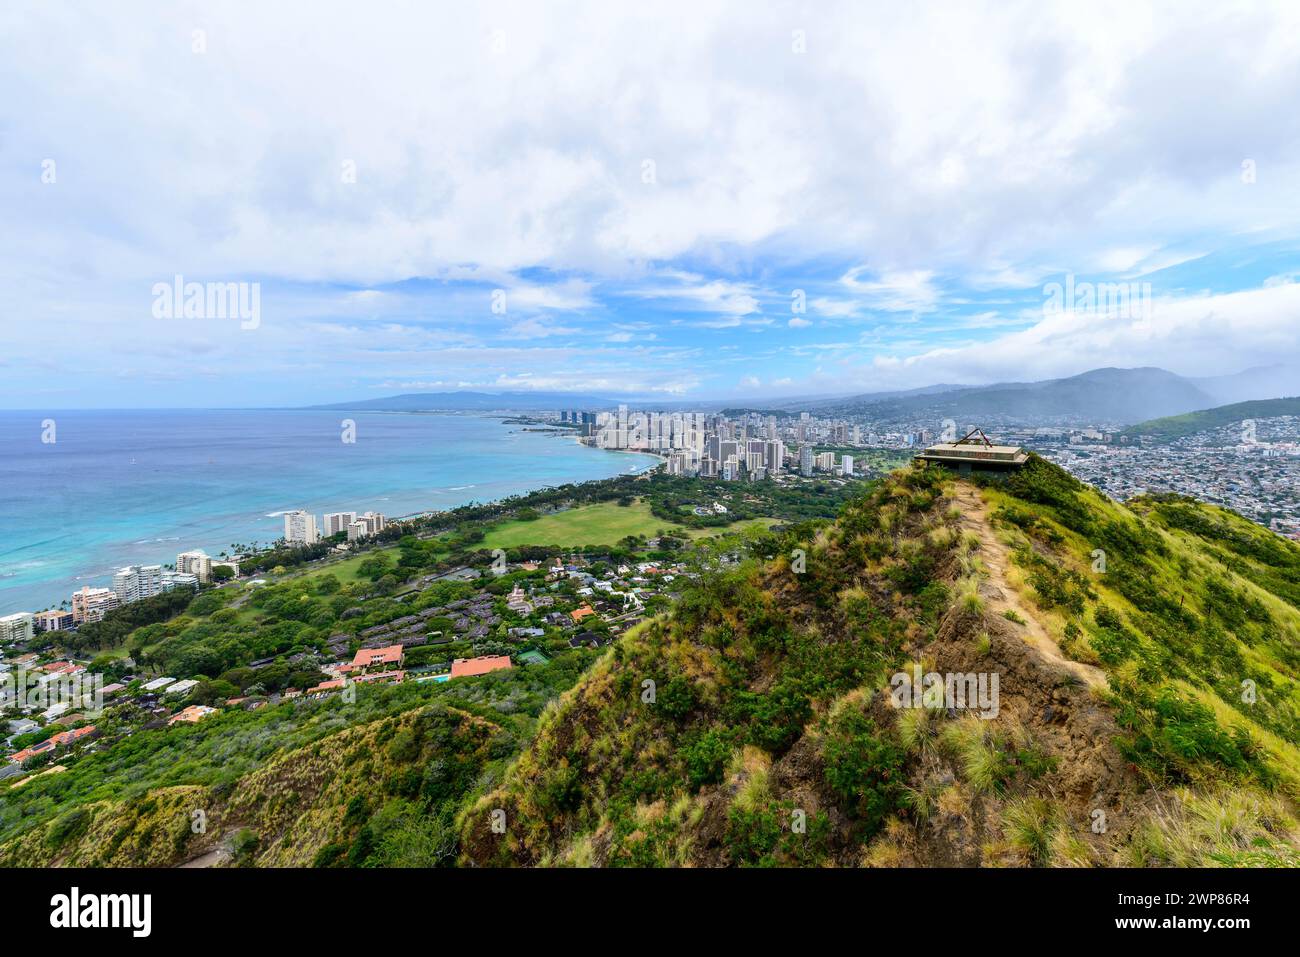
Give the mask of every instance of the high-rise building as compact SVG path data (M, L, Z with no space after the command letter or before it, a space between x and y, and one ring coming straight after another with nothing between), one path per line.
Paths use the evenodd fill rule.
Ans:
M328 513L322 516L323 535L327 537L346 532L348 526L357 520L357 512L339 512L337 513Z
M842 475L848 476L852 476L854 472L854 457L846 454L841 456L840 469Z
M764 452L765 466L768 471L773 473L778 472L783 468L785 453L784 444L778 439L768 440L764 445Z
M380 513L367 511L359 520L365 523L368 530L368 534L377 534L382 531L386 527L387 523L386 517Z
M811 477L814 472L814 457L813 448L807 444L800 448L800 472L805 477Z
M674 450L668 455L666 461L666 473L669 475L687 475L692 471L690 455L686 450Z
M32 613L26 612L21 612L0 617L0 643L11 643L31 640L34 633L33 623L34 617Z
M74 623L79 625L84 623L101 621L106 613L119 607L120 602L116 593L108 588L94 588L84 585L81 590L72 594L72 607Z
M358 520L348 525L346 529L348 541L354 541L368 536L370 533L368 524L363 520Z
M121 604L127 604L159 594L161 590L162 569L160 565L134 565L124 567L114 574L112 589Z
M48 609L48 610L36 613L34 623L37 628L44 632L64 630L73 626L73 616L71 611L60 609Z
M211 579L212 560L203 550L193 550L177 554L175 566L177 574L193 575L199 582L207 582Z
M284 519L285 532L284 537L289 544L308 545L315 544L320 540L315 516L303 510L285 512Z

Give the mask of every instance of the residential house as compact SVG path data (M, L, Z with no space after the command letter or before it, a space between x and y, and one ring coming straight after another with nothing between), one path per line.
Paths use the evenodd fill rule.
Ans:
M217 712L216 708L200 705L190 705L167 720L169 725L175 724L179 722L196 723L208 716Z
M395 670L400 670L404 659L404 650L402 645L398 644L377 648L369 649L363 648L358 651L350 665L341 666L339 670L344 673L359 672L364 673L375 667L382 671Z
M513 667L510 655L489 655L468 659L454 659L450 674L451 679L461 677L476 676L499 670L507 670Z

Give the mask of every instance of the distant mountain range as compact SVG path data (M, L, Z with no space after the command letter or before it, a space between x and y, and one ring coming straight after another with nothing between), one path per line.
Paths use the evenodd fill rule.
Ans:
M1109 368L1093 370L1071 377L1034 382L1006 383L975 387L932 387L909 394L890 393L868 394L813 403L799 409L834 415L865 415L882 420L952 417L964 423L987 417L1030 423L1065 421L1122 425L1211 408L1246 398L1265 399L1300 393L1300 370L1277 367L1250 370L1231 376L1197 379L1185 377L1154 367L1127 369Z
M991 418L1006 422L1040 423L1065 422L1123 426L1249 400L1271 399L1300 394L1300 369L1276 365L1221 377L1189 378L1156 367L1096 369L1068 378L974 386L935 384L914 389L827 398L752 400L630 400L567 392L517 391L494 393L471 391L416 393L311 406L315 409L368 411L536 411L566 409L609 410L622 401L641 408L715 410L728 408L806 411L828 416L862 415L886 422L951 417L963 424Z
M320 410L389 411L533 411L567 409L597 410L611 408L615 403L609 399L580 393L518 391L497 393L456 391L435 393L410 393L393 396L313 406L308 408Z

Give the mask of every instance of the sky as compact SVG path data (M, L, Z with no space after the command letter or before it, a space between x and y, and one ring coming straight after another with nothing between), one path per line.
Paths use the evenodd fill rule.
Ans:
M298 405L421 391L559 390L664 400L822 395L1065 376L1104 366L1159 366L1184 375L1220 375L1300 357L1300 3L673 3L12 3L0 9L0 408ZM224 316L205 296L230 287L245 292L246 314ZM1122 282L1126 299L1062 294Z

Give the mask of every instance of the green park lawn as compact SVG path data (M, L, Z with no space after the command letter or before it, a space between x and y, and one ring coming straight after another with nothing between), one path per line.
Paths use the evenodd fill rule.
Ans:
M395 546L368 550L342 559L333 559L323 563L312 563L308 566L291 569L281 576L267 575L262 576L277 582L305 576L316 577L331 574L337 578L341 584L350 584L358 580L358 568L364 561L382 554L387 554L390 559L396 560L398 551Z
M660 532L683 527L656 517L644 501L636 500L632 505L624 507L612 502L587 505L544 516L532 521L514 520L503 522L489 529L481 546L488 549L517 547L524 545L550 545L564 547L584 545L613 545L631 534L653 537ZM725 528L692 529L689 533L692 538L708 537L751 527L765 527L775 523L776 519L760 518L736 523Z
M489 528L481 548L509 548L524 545L552 545L566 547L582 545L611 545L630 535L642 535L652 537L662 530L678 527L653 515L648 505L639 500L625 507L611 502L583 506L544 516L532 521L510 520Z

